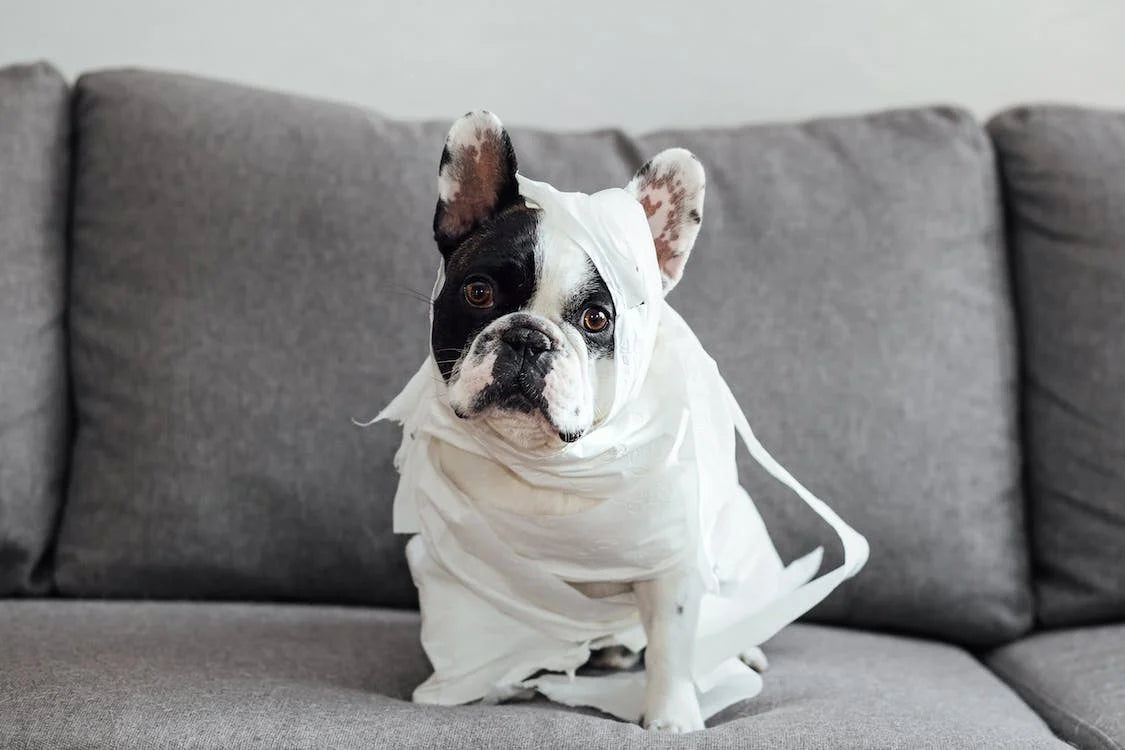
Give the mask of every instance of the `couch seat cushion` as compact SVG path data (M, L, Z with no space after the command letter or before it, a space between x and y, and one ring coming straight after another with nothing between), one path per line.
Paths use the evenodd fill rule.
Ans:
M1040 713L1059 736L1080 747L1104 750L1120 750L1125 747L1125 623L1040 633L1000 649L989 656L987 663Z
M1064 748L1018 697L963 650L937 643L799 624L781 633L766 649L773 663L760 698L726 709L704 733L685 737L660 736L588 711L574 711L541 701L496 707L434 707L407 703L411 689L428 674L428 665L418 642L418 614L404 611L271 605L52 601L0 601L0 746L25 748L100 747L224 748L521 747L906 748Z

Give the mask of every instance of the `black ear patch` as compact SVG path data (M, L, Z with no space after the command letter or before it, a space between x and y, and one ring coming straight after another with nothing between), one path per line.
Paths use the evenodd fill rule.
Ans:
M486 220L521 201L516 180L517 162L509 136L499 119L493 114L484 110L470 113L457 120L450 129L440 160L438 180L438 198L433 225L435 239L442 254L447 257L460 243Z

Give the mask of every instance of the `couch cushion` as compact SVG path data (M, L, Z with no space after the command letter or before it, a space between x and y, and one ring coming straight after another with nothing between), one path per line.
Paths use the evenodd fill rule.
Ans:
M791 626L766 647L772 663L763 695L722 712L705 733L684 738L656 735L589 711L572 711L543 701L497 707L433 707L404 702L429 669L419 644L417 614L396 611L267 605L19 601L0 605L0 746L29 748L86 747L250 748L255 747L450 747L612 747L813 748L840 747L923 748L1065 748L1014 694L963 650L941 644L806 625Z
M1125 747L1125 623L1040 633L995 651L986 662L1041 714L1058 735L1079 747L1118 750Z
M66 432L67 406L64 320L65 248L68 185L69 89L62 77L45 63L0 68L0 595L43 591L51 584L44 559L62 498L68 436Z
M1027 464L1038 615L1047 626L1070 625L1125 618L1125 431L1125 279L1125 114L1052 107L1013 110L994 119L989 128L996 143L1007 192L1013 263L1023 326Z
M447 125L403 125L352 109L184 77L138 72L111 72L84 77L77 86L77 191L74 224L73 363L79 426L72 486L58 550L59 588L74 595L275 598L399 604L411 601L411 585L389 523L398 430L387 424L359 431L347 419L373 415L405 382L425 356L426 296L438 258L430 236L436 166ZM770 449L872 539L869 568L818 615L825 619L909 629L978 644L1022 633L1029 617L1013 416L1013 361L989 143L966 114L921 110L792 126L656 134L636 140L612 131L568 136L517 130L512 135L525 173L576 190L623 184L644 156L673 143L696 149L711 173L706 218L696 255L673 299L718 359ZM748 472L782 549L792 556L809 550L823 528L782 490Z

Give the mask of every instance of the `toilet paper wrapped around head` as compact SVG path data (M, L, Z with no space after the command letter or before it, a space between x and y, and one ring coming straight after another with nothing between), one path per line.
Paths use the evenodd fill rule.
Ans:
M604 421L612 419L628 402L636 397L648 372L660 322L663 292L653 239L643 207L632 195L620 188L608 189L592 194L558 191L547 183L530 180L520 175L518 179L521 194L532 206L544 209L541 221L542 243L571 243L585 252L606 284L614 301L616 312L614 336L616 372L612 405Z

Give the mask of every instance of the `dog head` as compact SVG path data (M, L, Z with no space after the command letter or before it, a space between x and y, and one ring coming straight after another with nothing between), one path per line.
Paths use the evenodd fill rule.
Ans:
M541 230L551 219L540 206L529 205L520 194L516 176L517 160L508 134L495 114L483 111L467 114L452 125L441 156L433 234L443 258L445 282L434 300L431 348L447 388L449 403L459 418L483 421L512 444L527 449L556 447L579 439L604 416L613 395L615 306L609 290L584 250ZM625 189L642 205L649 221L665 294L679 281L702 220L705 175L699 161L685 149L669 149L657 155L638 170Z

